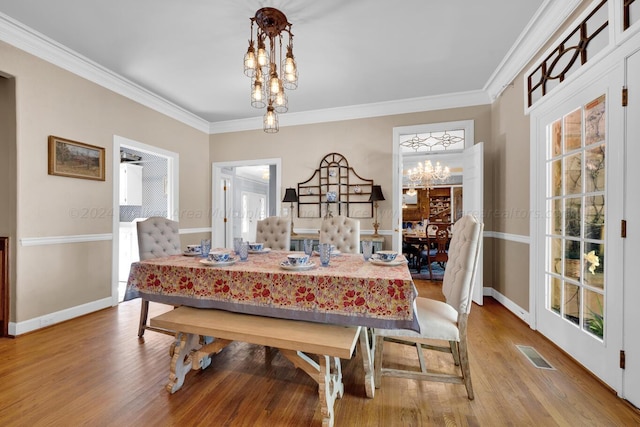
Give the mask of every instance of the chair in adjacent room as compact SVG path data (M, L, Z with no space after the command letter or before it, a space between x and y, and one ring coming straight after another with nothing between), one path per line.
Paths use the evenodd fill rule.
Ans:
M144 260L182 254L182 249L179 234L179 223L175 221L162 217L151 217L143 221L137 222L137 232L140 260ZM138 337L143 337L145 330L174 334L174 332L158 328L152 327L147 324L149 305L149 301L142 297L140 321L138 332Z
M258 221L256 228L256 242L265 244L263 246L276 250L290 250L291 240L291 222L288 218L272 216Z
M437 263L444 269L448 260L449 242L449 232L445 226L440 226L435 233L435 237L430 237L428 243L421 252L419 263L419 272L424 265L426 265L429 271L429 279L433 279L432 263Z
M445 271L442 288L446 302L420 297L416 297L416 309L421 333L409 330L375 329L373 333L375 344L374 370L376 387L381 387L381 376L387 376L440 382L464 384L470 401L474 398L471 379L467 346L467 322L472 303L472 293L482 241L483 224L471 215L465 215L455 223L449 250L449 258ZM383 351L385 342L390 342L416 346L420 370L383 368ZM453 361L460 373L451 374L436 372L427 369L423 349L451 353ZM449 345L437 343L445 340Z
M323 243L329 243L334 245L336 250L345 253L360 253L360 221L341 215L339 216L325 218L322 222L320 230L319 241Z

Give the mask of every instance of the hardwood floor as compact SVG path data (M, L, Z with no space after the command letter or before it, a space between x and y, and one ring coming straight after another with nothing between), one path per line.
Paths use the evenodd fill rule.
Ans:
M304 372L297 370L275 350L236 342L214 357L212 365L204 371L190 372L182 389L170 396L164 388L168 378L170 336L147 331L144 342L136 339L140 302L136 300L14 339L0 339L0 426L194 426L321 426L316 384ZM476 398L469 402L463 385L430 383L384 377L374 399L365 398L360 354L342 362L346 395L336 403L336 426L640 426L640 414L494 300L486 297L484 307L473 306L469 322L471 370ZM385 347L385 363L415 363L414 349L388 343ZM556 370L537 369L516 349L516 344L533 346ZM422 296L440 297L440 282L415 281ZM446 367L439 356L427 358L431 366ZM151 316L167 310L167 306L151 304Z

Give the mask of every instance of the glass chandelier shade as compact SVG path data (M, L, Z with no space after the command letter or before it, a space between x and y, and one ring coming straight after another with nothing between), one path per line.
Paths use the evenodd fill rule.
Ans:
M284 14L276 9L267 7L259 9L251 20L251 37L247 51L244 57L244 74L251 78L251 105L256 108L268 107L264 117L264 132L273 133L278 131L278 113L284 113L288 111L288 99L285 90L295 90L298 85L298 72L297 65L293 52L293 35L291 31L291 25ZM284 35L288 35L288 42L286 48L286 53L283 57L283 39ZM256 26L254 33L254 22Z
M263 121L263 128L264 132L269 133L275 133L279 131L278 117L273 106L271 101L267 107L267 110L264 116Z

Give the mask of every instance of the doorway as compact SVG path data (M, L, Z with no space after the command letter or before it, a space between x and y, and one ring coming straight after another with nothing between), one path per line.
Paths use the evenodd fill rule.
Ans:
M113 219L113 272L112 295L115 305L123 299L130 264L139 260L136 223L152 216L160 216L178 221L178 154L119 136L114 136L113 147L114 152L113 167L114 184ZM141 175L127 186L124 182L132 168ZM130 193L131 188L137 189L137 196L133 194L123 197L125 193Z
M442 165L446 165L453 169L457 169L462 176L462 196L463 214L472 213L482 220L484 179L483 168L483 143L474 144L474 124L472 120L429 124L394 128L393 149L393 157L394 169L398 173L393 174L393 213L394 234L392 242L394 251L402 251L402 217L403 175L405 170L412 167L418 162L430 159L433 163L440 161ZM483 256L481 252L476 275L476 282L473 293L473 301L480 305L483 304Z
M213 231L212 242L213 247L233 247L233 237L241 237L245 240L255 240L255 218L279 215L281 202L281 158L261 159L242 161L220 162L213 163L212 206L212 227Z

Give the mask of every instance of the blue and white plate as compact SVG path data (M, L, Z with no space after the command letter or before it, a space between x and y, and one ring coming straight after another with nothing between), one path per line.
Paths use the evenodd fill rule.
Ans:
M229 260L220 262L212 260L204 259L200 260L199 262L205 265L210 266L215 266L219 267L228 266L235 264L238 260L235 258L229 258Z
M375 265L382 266L397 266L407 264L407 260L403 258L401 260L399 257L392 261L383 261L379 259L373 257L369 259L369 262Z
M267 253L271 251L271 248L266 247L261 250L253 250L249 249L248 253L251 254L260 254Z
M316 264L313 262L309 262L305 264L301 265L297 265L295 266L290 264L289 261L284 261L280 263L280 267L285 270L294 271L302 271L309 270L315 268Z

